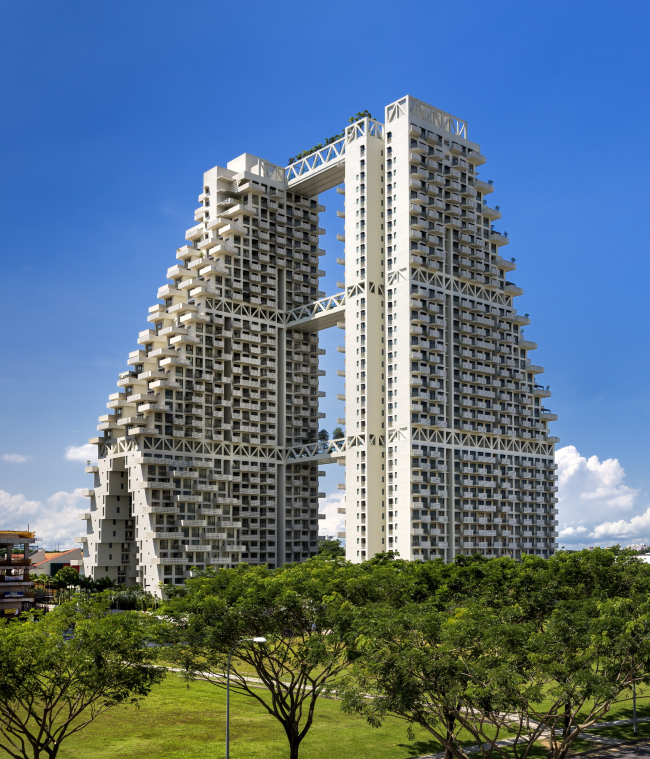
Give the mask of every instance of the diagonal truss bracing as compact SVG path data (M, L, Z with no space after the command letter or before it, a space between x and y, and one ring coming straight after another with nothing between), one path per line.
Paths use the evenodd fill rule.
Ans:
M312 332L332 327L345 318L345 311L346 293L342 292L304 305L287 313L285 324L288 329L295 329Z
M382 123L370 118L366 117L347 127L343 135L329 144L298 160L286 167L285 172L287 188L307 196L311 196L322 193L344 181L344 165L346 146L366 134L383 139L384 127Z
M343 158L346 144L345 137L341 138L319 150L291 164L285 169L286 175L286 180L289 186L308 173L312 173L319 169L323 168Z

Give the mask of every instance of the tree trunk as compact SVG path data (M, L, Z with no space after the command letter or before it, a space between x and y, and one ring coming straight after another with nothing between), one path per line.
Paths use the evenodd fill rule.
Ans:
M290 750L289 759L298 759L299 753L300 740L297 732L292 731L289 735L289 742Z
M571 706L570 702L565 703L564 716L563 730L562 735L565 740L570 734L571 712Z
M570 744L566 743L567 739L570 735L571 715L571 703L566 701L565 705L562 734L562 743L565 744L563 748L558 751L556 759L565 759L569 750Z
M453 739L453 729L455 721L454 717L450 715L446 715L446 733L447 741L451 743ZM445 755L444 759L453 759L453 754L449 748L445 748Z

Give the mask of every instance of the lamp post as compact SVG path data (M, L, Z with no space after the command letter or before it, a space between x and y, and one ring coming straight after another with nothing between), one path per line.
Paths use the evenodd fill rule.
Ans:
M238 640L233 646L229 654L227 662L227 680L226 703L226 750L225 759L230 759L229 744L229 733L230 705L229 687L230 671L230 665L232 656L235 650L240 643L250 641L248 642L265 643L268 641L263 637L255 637L253 638L243 638Z

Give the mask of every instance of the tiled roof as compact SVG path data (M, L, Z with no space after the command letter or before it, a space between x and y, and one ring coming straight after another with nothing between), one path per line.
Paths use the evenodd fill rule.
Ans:
M32 566L38 566L49 562L55 559L60 558L74 551L78 550L77 548L73 548L62 552L46 552L45 556L46 556L45 560L36 563Z

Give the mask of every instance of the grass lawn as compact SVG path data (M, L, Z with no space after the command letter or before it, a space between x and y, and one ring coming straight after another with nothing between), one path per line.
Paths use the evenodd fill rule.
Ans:
M223 759L225 755L225 692L205 683L192 683L189 687L176 675L170 674L164 682L155 688L139 709L131 707L112 710L76 736L63 743L58 759L150 759L187 759L199 756L203 759ZM417 730L414 743L408 740L405 723L391 718L380 729L371 728L363 718L342 713L338 701L322 699L318 704L314 724L301 747L301 759L406 759L443 750L424 730ZM234 694L231 698L231 759L287 759L288 745L280 724L252 699ZM631 718L631 700L614 705L605 720ZM632 726L599 729L598 734L619 738L632 738ZM637 701L637 716L650 716L650 700L646 697ZM595 748L595 744L580 740L574 744L573 752ZM650 723L639 723L639 736L650 736ZM531 753L535 758L545 753L543 747L537 745ZM468 736L465 745L474 743Z
M588 733L621 740L634 740L633 724L616 726L592 729ZM603 717L603 722L633 719L631 693L629 700L622 700L614 705L608 714ZM650 698L646 695L637 698L637 718L650 717ZM650 722L638 722L636 739L650 738ZM575 745L574 751L593 749L597 744L588 741L578 740Z
M157 686L139 709L130 707L112 710L76 736L66 741L58 755L59 759L141 759L155 757L159 759L223 759L225 755L225 693L213 686L203 683L192 683L189 688L177 675L169 675L161 685ZM317 708L314 723L301 747L301 759L404 759L443 750L440 745L430 740L424 731L417 731L415 743L408 742L405 723L390 719L382 728L372 729L363 718L343 714L337 701L321 699ZM287 759L288 743L280 724L249 698L231 694L231 759Z

